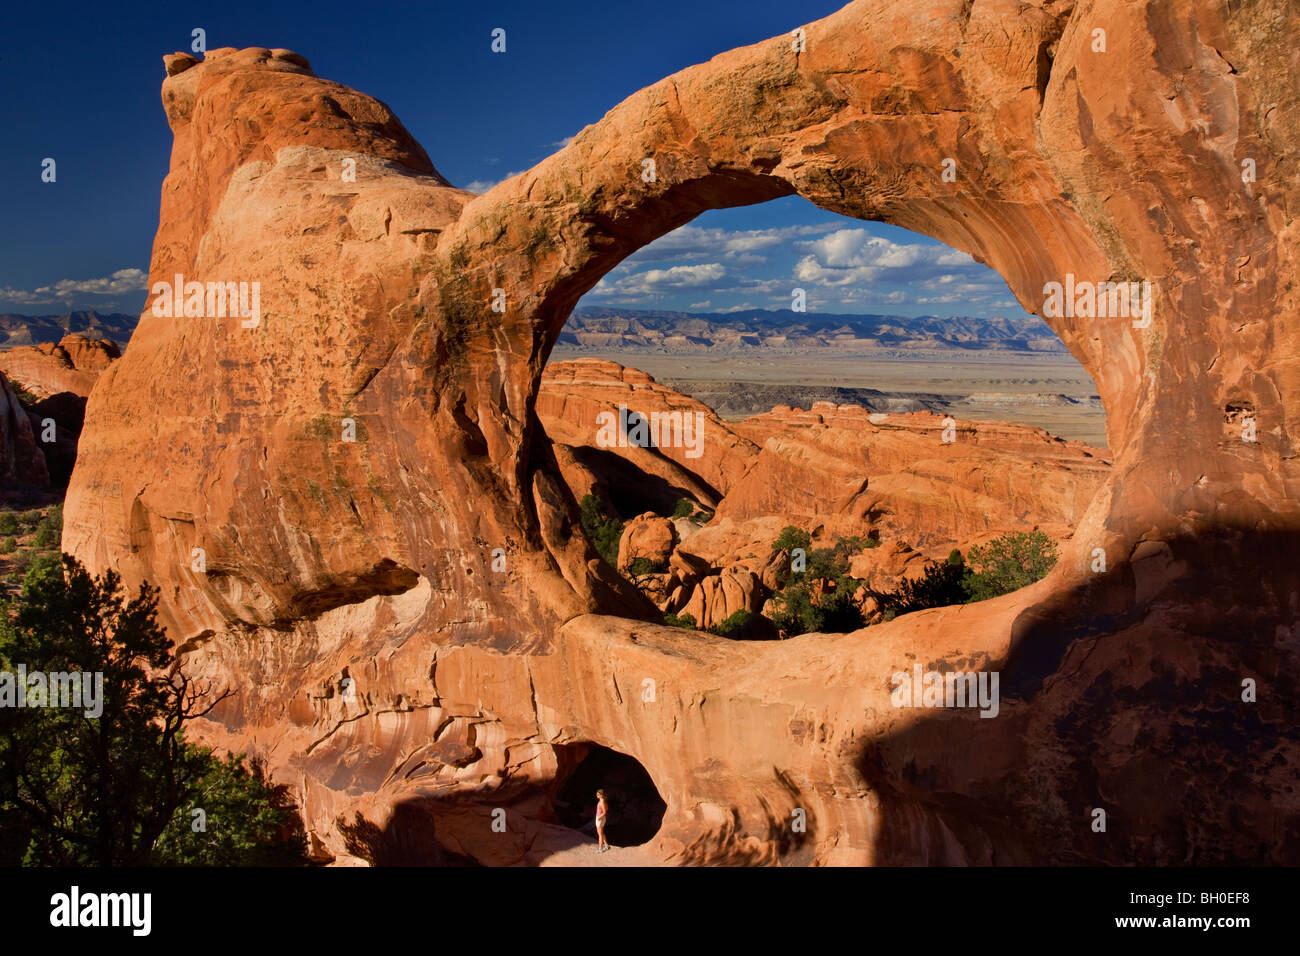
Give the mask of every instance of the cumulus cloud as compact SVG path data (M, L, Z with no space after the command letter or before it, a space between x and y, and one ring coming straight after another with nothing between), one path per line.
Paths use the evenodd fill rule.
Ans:
M727 275L727 270L721 263L710 263L675 266L665 269L653 269L622 276L610 282L603 280L597 285L596 290L601 290L601 286L605 286L607 291L614 294L637 296L650 295L679 289L712 287Z
M827 223L746 230L687 225L665 235L628 258L599 282L589 295L605 304L647 308L672 308L718 312L754 308L789 309L793 288L804 288L810 309L840 308L867 312L910 311L959 306L981 311L1017 309L1001 277L962 252L918 238L914 243L878 236L865 229Z
M805 225L753 230L729 230L716 227L682 226L649 244L626 260L631 264L670 260L684 260L721 257L745 264L755 264L767 261L761 252L786 244L800 237L819 234L834 228L833 224Z
M78 280L66 279L31 290L21 290L8 287L0 287L0 301L8 301L23 304L66 302L85 295L98 295L109 296L147 290L147 273L141 269L128 268L115 271L108 277Z

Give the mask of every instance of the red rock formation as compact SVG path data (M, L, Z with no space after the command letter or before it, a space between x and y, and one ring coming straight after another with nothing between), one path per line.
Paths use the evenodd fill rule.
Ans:
M646 560L657 565L666 565L676 543L676 538L672 522L652 513L645 513L627 523L620 538L617 562L620 570L628 569L637 559Z
M578 359L547 365L537 395L536 412L551 439L571 445L605 449L635 465L639 470L689 492L699 502L712 507L751 466L758 450L750 441L740 437L706 405L658 383L646 373L600 359ZM617 415L620 406L644 416L667 415L698 416L699 428L680 435L697 443L687 448L685 442L646 447L623 441L617 444L600 445L600 415Z
M1291 434L1300 413L1296 248L1300 26L1283 1L1156 3L859 0L806 28L802 50L785 35L713 58L634 94L554 156L479 197L448 187L383 104L313 76L300 56L267 49L170 58L163 96L175 139L149 278L261 282L262 323L144 317L129 350L96 385L67 508L64 545L92 565L161 584L163 614L193 673L240 689L213 717L208 739L263 754L297 793L321 849L383 862L405 837L489 862L537 861L553 851L545 802L578 748L594 742L637 757L668 805L648 858L681 862L1091 863L1276 862L1296 860L1294 768L1300 761L1294 553L1300 480ZM622 258L702 211L798 193L825 209L913 228L998 269L1024 307L1040 312L1048 281L1149 279L1159 292L1153 323L1054 315L1049 322L1098 383L1116 463L1051 577L997 601L902 616L863 635L744 644L628 620L640 597L601 575L532 409L544 363L571 306ZM891 674L922 668L1000 673L999 717L892 707ZM344 667L359 687L353 702L338 693ZM190 571L193 548L207 550L207 575ZM1104 836L1090 828L1096 807L1111 813ZM506 809L507 835L491 830L493 809ZM1244 678L1258 682L1258 702L1242 701Z
M59 342L19 347L0 352L0 370L11 379L18 382L39 400L64 392L86 398L100 374L121 355L115 343L99 340L92 340L73 332Z
M0 490L9 490L16 487L31 486L43 487L49 483L49 477L44 456L39 448L27 413L19 401L6 377L0 372Z
M62 337L61 342L19 347L0 353L0 370L17 382L38 400L27 411L33 432L42 438L40 445L50 480L59 488L67 484L75 463L78 440L84 421L86 399L98 378L121 353L114 343L102 340L91 340L77 332ZM53 423L52 440L47 439Z
M785 515L788 523L807 529L822 528L827 535L860 535L875 530L882 539L899 539L942 558L954 546L966 547L970 540L1037 525L1056 540L1069 538L1110 471L1104 452L1077 442L1066 442L1031 426L954 420L945 440L944 417L927 413L872 415L860 407L818 403L811 412L778 409L732 426L762 448L755 464L721 501L716 514L739 521L771 514Z

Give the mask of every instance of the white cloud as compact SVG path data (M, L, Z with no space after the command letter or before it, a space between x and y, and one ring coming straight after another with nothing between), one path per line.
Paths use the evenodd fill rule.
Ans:
M147 273L140 269L129 268L116 271L107 277L80 280L64 279L47 286L42 286L30 291L13 289L9 287L0 287L0 300L26 304L65 302L84 295L118 295L147 289Z
M668 290L710 286L722 280L727 274L724 265L716 263L674 266L667 269L653 269L620 277L608 285L609 294L634 295L650 295ZM601 283L595 288L600 289Z
M786 244L801 236L816 235L834 228L833 224L793 226L767 229L734 231L716 227L700 227L688 224L669 233L642 248L626 261L633 263L722 257L739 263L754 264L765 262L767 258L757 253Z
M918 243L900 243L874 235L863 229L845 228L815 240L795 243L809 252L795 264L795 275L800 281L824 287L907 285L921 291L937 285L973 297L1005 296L1005 282L966 254L944 246ZM877 287L874 297L885 301L902 302L908 297L896 290L886 293ZM957 301L949 298L933 297L914 301Z
M499 179L495 180L474 180L462 187L470 192L481 193L486 192L497 185L517 175L524 171L520 170L518 171L511 171Z

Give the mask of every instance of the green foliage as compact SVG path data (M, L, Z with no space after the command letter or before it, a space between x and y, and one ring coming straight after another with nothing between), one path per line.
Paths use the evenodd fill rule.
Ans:
M20 403L25 406L30 407L36 404L39 400L32 392L19 382L11 377L8 378L9 383Z
M687 518L692 516L696 510L696 506L694 502L686 498L679 498L672 515L673 518Z
M803 583L794 583L773 596L774 610L772 618L773 624L788 637L804 633L820 631L823 618L818 608L814 605L808 586Z
M686 613L680 615L670 612L664 613L664 623L669 626L694 630L697 629L697 624L692 614Z
M0 534L9 535L14 535L18 533L19 529L19 524L16 515L12 512L6 511L0 513Z
M197 748L207 757L208 768L196 782L191 805L180 807L154 845L153 862L164 865L238 866L290 865L302 862L304 846L299 823L284 786L270 787L260 767L246 768L242 755L228 754L224 759L212 755L206 748ZM195 808L204 811L202 818L194 813Z
M173 668L170 642L156 620L157 590L144 586L129 600L115 572L94 578L73 558L65 555L61 562L39 561L28 573L17 601L0 609L0 668L11 671L22 662L29 672L74 672L102 676L101 692L79 708L53 707L0 708L0 864L121 866L166 863L262 863L270 856L287 859L301 856L301 836L292 827L292 813L247 779L247 772L184 740L184 726L220 701ZM220 828L193 837L212 836L210 841L177 842L190 825L189 809L207 799L210 822L217 815Z
M18 518L19 525L23 533L29 533L35 530L41 521L42 516L39 510L30 510L22 513Z
M628 572L631 576L636 577L648 574L659 573L666 571L668 567L666 562L653 560L645 557L638 557L631 561L628 568Z
M775 610L771 622L787 636L813 632L826 633L845 633L865 626L865 618L856 600L856 591L861 582L849 577L843 577L829 584L818 598L806 583L800 582L792 584L774 596Z
M972 547L967 556L968 571L963 582L963 589L970 602L978 602L1009 593L1043 578L1054 566L1058 557L1057 547L1043 532L1036 530L1031 532L1013 532L999 537L983 545Z
M42 519L36 527L33 545L38 549L44 549L56 546L60 543L62 530L61 525L61 513L56 516L52 510L50 515Z
M793 526L785 526L772 544L772 550L785 550L789 552L797 548L802 548L806 554L811 547L811 536L808 532Z
M53 553L33 554L29 553L30 560L24 580L24 589L33 581L38 580L53 574L62 575L62 554Z
M17 548L17 543L16 538L11 535L0 542L0 553L5 554L13 553Z
M822 623L818 630L831 633L845 633L865 627L865 617L856 599L856 592L860 584L859 580L845 577L838 580L836 589L824 593L817 605L822 617Z
M774 595L775 608L771 622L787 636L811 632L843 633L861 628L866 622L855 596L864 582L850 575L851 555L879 544L872 537L838 537L832 546L809 550L811 535L793 526L786 526L772 548L805 548L806 566L802 573L790 571L782 575L783 590ZM823 581L815 593L810 582Z
M952 565L959 565L964 564L964 557L959 549L953 548L947 557L947 564Z
M761 639L770 636L771 626L764 618L745 609L741 609L735 612L722 622L707 629L709 633L730 639L741 640Z
M966 569L962 563L951 563L951 555L948 562L940 564L929 565L920 578L901 580L896 590L891 593L869 591L870 596L876 599L887 620L891 620L895 616L929 608L947 606L963 603L965 595L962 584Z
M582 527L588 538L601 556L612 568L617 566L618 548L623 529L622 522L606 515L600 501L595 495L586 494L580 502L580 516Z

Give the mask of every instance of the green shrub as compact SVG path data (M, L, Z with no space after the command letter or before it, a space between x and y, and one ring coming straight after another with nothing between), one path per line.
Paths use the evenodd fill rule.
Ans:
M0 512L0 534L9 535L17 534L19 530L19 524L16 515L12 512Z
M954 564L949 561L942 564L929 565L920 578L901 580L896 590L890 593L869 591L869 595L876 599L887 620L899 615L930 608L964 603L965 595L962 583L967 570L962 563Z
M11 535L0 542L0 553L5 554L12 554L17 548L17 543L16 538Z
M693 630L697 629L697 625L693 615L686 613L680 615L670 612L664 613L664 623L669 626Z
M36 577L57 572L61 569L62 559L62 554L47 553L31 555L30 563L24 580L30 580Z
M789 552L799 547L807 553L811 544L811 536L808 532L793 526L785 526L772 544L772 550L785 550Z
M32 392L19 382L11 377L8 378L9 383L20 403L25 406L30 407L36 404L39 400Z
M708 632L718 636L736 640L760 639L770 635L770 628L764 618L745 609L741 609L735 612L722 622L708 628Z
M649 558L640 557L632 560L628 568L628 572L631 576L636 577L648 574L659 573L666 571L668 567L666 562L660 561L655 561Z
M41 521L42 516L39 510L24 511L19 517L18 522L23 533L29 533L35 530Z
M1058 558L1057 546L1043 532L1037 530L1030 532L1013 532L996 538L984 545L972 547L967 556L968 569L962 585L969 602L973 603L1006 594L1040 580L1052 569Z
M613 568L617 565L618 548L623 528L621 521L606 515L599 499L591 494L586 494L580 502L580 515L582 527L588 538L605 561Z
M38 549L44 549L59 545L61 536L61 532L48 516L37 525L33 545Z
M960 565L964 563L964 557L959 549L954 548L950 552L947 558L947 564L952 565Z
M679 498L672 515L673 518L690 518L696 511L696 506L694 502L686 498Z

